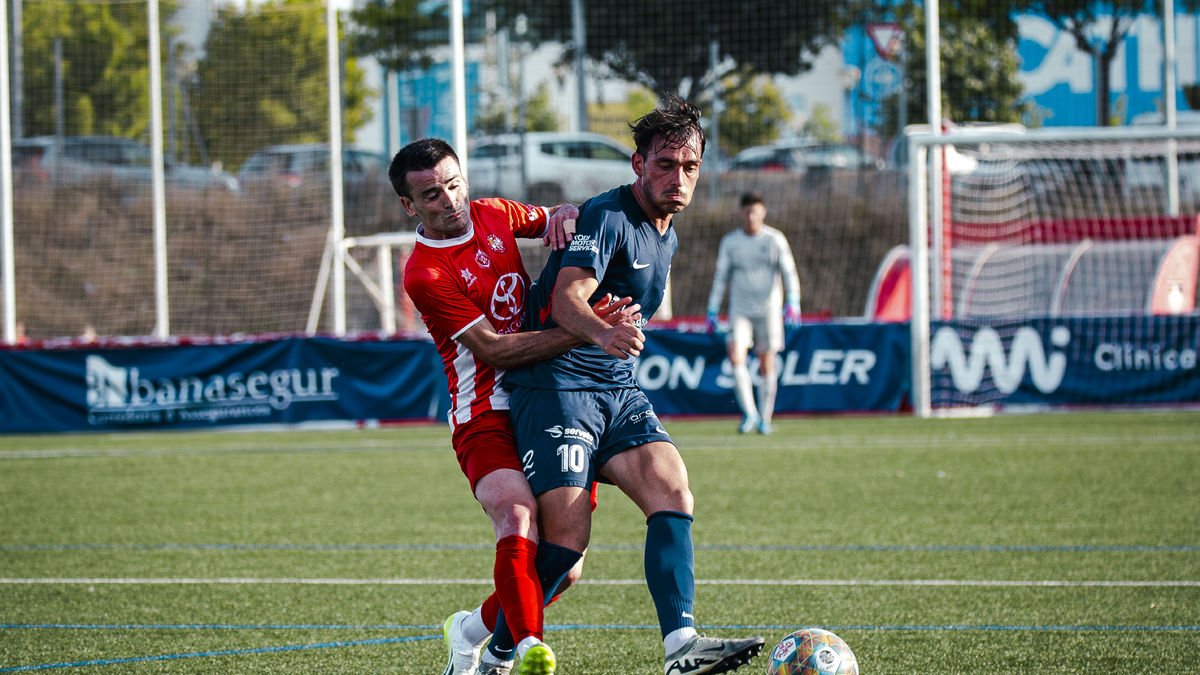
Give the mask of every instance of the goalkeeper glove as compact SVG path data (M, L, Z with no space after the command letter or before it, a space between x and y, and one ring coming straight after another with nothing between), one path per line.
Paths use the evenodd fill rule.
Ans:
M800 306L797 304L792 304L790 303L784 307L784 320L786 325L791 326L799 326L802 321Z

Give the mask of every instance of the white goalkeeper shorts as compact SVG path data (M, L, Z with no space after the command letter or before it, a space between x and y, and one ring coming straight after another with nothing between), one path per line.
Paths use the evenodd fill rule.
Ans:
M782 316L777 314L773 316L757 316L753 317L738 315L731 315L729 321L730 326L727 341L731 349L743 351L753 348L756 353L762 353L768 351L777 353L784 348L784 329Z

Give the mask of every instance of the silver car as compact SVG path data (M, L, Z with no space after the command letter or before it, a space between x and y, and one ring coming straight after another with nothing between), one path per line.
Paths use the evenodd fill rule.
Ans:
M40 136L14 140L12 144L14 175L18 180L59 185L79 185L109 182L115 185L141 188L150 185L152 180L152 153L148 146L132 139L108 136ZM164 160L164 174L166 186L187 190L236 192L239 184L233 176L216 168L200 167Z

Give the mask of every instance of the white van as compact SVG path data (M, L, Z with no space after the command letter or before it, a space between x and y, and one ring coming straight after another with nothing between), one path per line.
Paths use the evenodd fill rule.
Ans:
M525 181L522 180L521 136L515 133L475 138L468 153L467 171L473 197L498 196L537 204L548 205L570 201L579 202L619 185L630 183L635 179L631 163L632 149L604 135L585 132L529 132L524 135Z

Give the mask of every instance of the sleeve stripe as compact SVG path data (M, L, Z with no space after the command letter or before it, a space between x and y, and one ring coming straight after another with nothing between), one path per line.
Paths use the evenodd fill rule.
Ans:
M456 332L450 336L452 340L457 340L463 333L481 321L485 319L485 315L481 314L480 315Z

